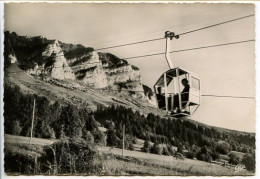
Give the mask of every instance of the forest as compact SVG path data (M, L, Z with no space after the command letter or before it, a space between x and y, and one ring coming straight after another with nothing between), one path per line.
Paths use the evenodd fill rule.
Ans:
M134 150L133 144L136 144L137 139L141 139L145 141L141 151L164 155L176 155L177 153L191 159L196 158L203 161L220 160L220 155L229 155L229 162L236 165L240 162L237 156L231 154L231 151L236 151L246 153L245 157L250 170L254 170L255 148L255 136L250 134L229 131L227 132L220 131L214 127L206 126L183 119L179 120L161 117L150 113L146 115L128 108L121 106L114 106L106 107L98 105L96 111L91 111L86 101L76 106L71 104L64 104L57 102L50 102L47 98L33 94L29 94L22 92L18 86L7 83L4 86L4 133L19 136L30 136L33 106L34 99L36 100L35 111L35 118L33 132L33 137L49 139L58 139L60 142L54 144L52 147L61 146L59 155L69 159L65 154L72 155L71 152L76 150L73 155L75 160L80 160L76 153L86 149L88 151L85 157L95 158L97 150L95 146L100 145L122 148L122 129L125 124L125 149ZM8 161L14 160L17 156L9 150L5 150L6 154L5 160L7 169L12 170L18 170L20 164L12 164ZM88 172L93 169L87 168L82 169L74 163L69 162L70 167L66 170L53 170L59 173L64 173L76 171ZM98 127L104 127L108 129L105 133L100 131ZM46 148L44 153L50 155L50 148ZM28 158L25 157L20 159L28 162ZM177 147L177 151L173 151L173 146ZM30 164L33 165L33 158ZM24 156L19 154L19 158ZM42 163L47 163L43 159ZM55 161L51 160L49 162L53 163ZM44 168L38 170L45 171ZM92 166L93 162L88 164ZM64 165L60 162L60 166Z

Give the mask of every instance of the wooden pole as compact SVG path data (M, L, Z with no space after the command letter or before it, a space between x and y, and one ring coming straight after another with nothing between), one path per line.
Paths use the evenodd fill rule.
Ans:
M168 98L167 94L168 96L167 85L167 80L166 71L164 74L164 84L165 98L165 106L167 108L165 108L168 115Z
M33 129L34 125L33 127L34 122L34 118L35 106L35 100L34 98L33 110L32 121L31 125L31 129L30 142L31 145L31 141L33 136Z
M124 145L125 137L125 123L123 126L123 141L122 152L122 156L124 156L124 147L125 143Z

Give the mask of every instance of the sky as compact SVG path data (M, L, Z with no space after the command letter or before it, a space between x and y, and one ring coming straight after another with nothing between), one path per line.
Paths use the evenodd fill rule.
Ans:
M43 3L10 3L5 5L5 29L20 35L33 36L43 36L49 39L56 39L66 43L80 44L97 49L122 44L164 37L164 32L169 30L177 34L202 27L248 15L254 14L254 5L250 4L148 4L101 4L65 4ZM197 74L201 81L201 93L207 95L212 94L217 95L246 96L255 97L255 52L254 41L240 44L182 52L170 54L175 67L181 67ZM191 118L196 121L215 126L250 132L255 132L255 99L201 97L201 105L197 111ZM246 40L255 39L255 16L185 35L171 41L171 50L177 50ZM163 55L132 59L127 61L140 69L143 83L152 87L162 73L170 68ZM114 54L121 58L164 52L165 48L165 39L151 42L111 49L103 50Z

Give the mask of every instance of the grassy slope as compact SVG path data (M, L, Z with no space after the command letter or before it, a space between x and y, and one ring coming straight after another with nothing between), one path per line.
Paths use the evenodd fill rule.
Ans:
M51 101L58 101L66 103L67 102L74 103L74 104L81 101L85 101L90 104L90 105L94 110L97 105L102 105L106 106L114 104L119 105L124 105L130 107L134 110L140 109L145 113L153 111L159 114L157 110L153 107L148 102L140 100L134 99L125 94L119 94L112 91L103 90L95 89L91 89L87 87L83 87L83 84L80 85L87 90L85 90L64 88L64 87L48 83L35 78L29 75L25 72L20 69L16 64L12 64L5 74L5 83L9 83L18 85L21 89L23 91L27 93L33 93L41 95L47 97ZM63 84L70 83L74 83L67 81Z
M165 156L146 153L135 151L124 150L124 157L121 157L122 153L122 150L117 148L113 148L102 146L98 146L99 150L104 159L96 161L103 164L105 171L104 175L183 175L215 175L219 176L228 175L251 175L253 174L248 172L238 173L235 172L234 168L230 168L224 167L214 164L212 164L201 161L186 159L182 160L180 159L176 159L171 156ZM29 142L29 137L15 136L9 135L5 135L5 145L6 149L18 153L28 153L32 154L37 153L41 154L41 149L44 145L48 145L52 144L56 140L51 140L35 138L32 139L33 151L30 147Z
M134 110L139 110L139 111L147 114L151 112L157 115L161 115L158 109L157 109L152 105L147 102L138 99L134 99L123 93L118 93L113 91L109 91L100 89L90 89L85 86L87 90L83 91L78 89L70 89L44 82L29 75L25 72L20 69L16 64L12 64L5 75L5 82L9 82L16 85L20 86L23 91L30 93L34 93L45 96L51 101L55 101L76 103L80 101L85 101L90 104L90 106L94 109L100 104L106 106L113 104L117 105L121 105L132 108ZM184 118L183 120L187 120L197 125L201 125L207 127L212 127L221 132L227 132L237 134L246 134L255 135L255 133L249 133L216 127L201 123L188 118ZM81 83L82 87L85 85ZM69 83L68 81L65 83Z
M121 157L122 153L122 149L112 148L103 146L99 148L100 152L108 155L104 161L105 165L109 171L114 171L114 175L123 175L121 174L127 175L131 174L135 175L179 175L183 176L192 175L200 175L221 176L244 175L252 175L252 173L247 172L239 173L235 172L235 169L221 166L216 164L211 164L206 162L195 160L188 159L180 160L182 159L177 159L171 156L166 156L153 154L134 151L124 150L124 157Z

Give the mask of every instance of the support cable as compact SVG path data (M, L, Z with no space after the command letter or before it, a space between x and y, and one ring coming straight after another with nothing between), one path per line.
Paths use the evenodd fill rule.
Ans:
M169 53L175 53L179 52L188 51L202 49L216 47L230 45L249 42L256 41L253 39L249 39L251 40L246 40L234 42L219 44L207 46L196 47L187 49L184 49L172 51ZM166 53L162 52L161 53L157 53L145 55L137 56L130 57L124 58L122 59L128 60L126 59L131 59L144 57L155 56L159 55L163 55Z
M184 35L195 32L206 29L221 25L232 22L236 21L250 17L254 16L256 14L251 14L249 15L233 19L226 21L225 21L211 25L196 29L182 33L176 35L182 36L180 35ZM106 47L101 48L97 49L94 50L97 51L108 49L120 47L132 45L144 43L148 42L161 40L165 38L154 38L156 39L151 39L142 41L132 42L134 43L129 43L118 45Z

